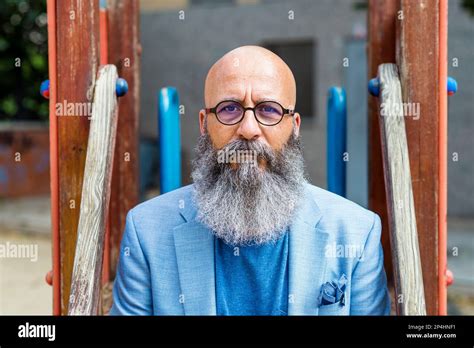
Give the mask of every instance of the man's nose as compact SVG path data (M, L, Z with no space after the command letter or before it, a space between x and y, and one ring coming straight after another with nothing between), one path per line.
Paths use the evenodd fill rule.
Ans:
M262 134L260 126L256 119L254 114L252 110L246 110L237 130L237 135L244 138L248 140L253 140L259 138Z

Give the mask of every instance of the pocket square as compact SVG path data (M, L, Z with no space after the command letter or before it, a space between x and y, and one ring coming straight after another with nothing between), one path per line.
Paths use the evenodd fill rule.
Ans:
M331 304L340 303L343 307L345 304L345 291L347 282L347 278L345 274L343 274L338 281L333 281L324 283L321 288L320 294L318 300L319 306L329 305Z

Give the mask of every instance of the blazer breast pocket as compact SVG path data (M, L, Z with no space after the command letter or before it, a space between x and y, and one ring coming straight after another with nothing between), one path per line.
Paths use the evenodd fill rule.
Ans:
M322 285L318 299L319 311L319 315L347 315L348 313L346 302L346 287L348 280L344 273L337 281L333 281L327 282Z
M320 306L319 309L318 315L323 316L329 316L346 315L345 306L339 302L337 303L329 304Z

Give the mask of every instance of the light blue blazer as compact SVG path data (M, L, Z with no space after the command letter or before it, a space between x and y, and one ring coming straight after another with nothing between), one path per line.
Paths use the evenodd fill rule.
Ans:
M380 241L381 233L381 223L377 215L339 196L312 185L306 183L303 202L290 227L289 238L289 282L288 315L388 315L390 311L390 300L383 263L383 253ZM120 256L113 291L113 305L109 315L216 315L214 248L214 237L210 230L196 220L196 208L192 201L193 186L190 185L156 197L137 206L127 214L126 225L120 249ZM345 286L339 288L345 293L342 300L334 303L320 300L322 288L331 290L341 279L345 279Z

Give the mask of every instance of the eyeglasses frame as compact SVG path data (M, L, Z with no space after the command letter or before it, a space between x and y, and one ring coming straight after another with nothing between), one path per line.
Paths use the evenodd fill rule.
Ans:
M230 126L235 125L241 122L245 116L246 112L250 110L252 111L257 122L265 126L275 126L279 124L283 119L285 115L295 116L295 110L293 109L284 108L281 104L275 101L271 100L265 100L258 103L253 107L246 107L239 102L235 100L230 99L228 100L223 100L218 103L215 107L211 108L205 108L206 115L207 114L211 113L215 114L217 119L221 124ZM280 119L277 123L271 125L260 122L256 115L255 109L260 105L264 103L270 103L268 102L274 103L280 106L283 111L283 113ZM226 102L233 102L238 104L242 107L243 111L242 115L240 119L234 123L230 124L224 123L221 121L217 115L217 109L219 105Z

